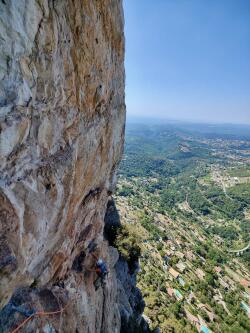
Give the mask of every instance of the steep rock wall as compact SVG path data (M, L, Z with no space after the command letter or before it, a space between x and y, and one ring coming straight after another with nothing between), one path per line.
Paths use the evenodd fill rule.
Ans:
M145 305L141 292L136 286L136 278L139 268L139 262L136 260L129 265L123 257L120 255L115 265L117 288L117 298L121 322L120 333L151 333L149 326L142 315ZM107 204L107 208L104 220L105 221L104 236L108 240L110 245L115 245L117 233L121 225L120 217L113 199L110 199Z
M13 306L32 311L56 311L63 310L49 320L45 317L35 316L22 328L23 332L103 332L114 333L120 331L120 316L117 295L117 282L115 270L118 254L103 238L103 223L108 197L113 191L116 172L123 146L125 115L124 90L124 56L123 13L121 0L1 0L0 5L0 238L0 322L3 331L8 332L25 319L24 315L13 308ZM105 288L95 289L93 283L96 277L93 268L95 258L90 254L94 247L96 256L100 255L107 260L110 272Z

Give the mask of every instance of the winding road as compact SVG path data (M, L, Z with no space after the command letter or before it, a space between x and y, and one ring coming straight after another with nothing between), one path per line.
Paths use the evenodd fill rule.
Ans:
M242 253L249 249L250 247L250 241L249 244L243 248L242 249L234 250L228 250L228 252L233 253Z

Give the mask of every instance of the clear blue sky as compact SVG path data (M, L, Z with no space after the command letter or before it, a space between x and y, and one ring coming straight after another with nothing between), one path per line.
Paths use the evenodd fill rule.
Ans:
M217 122L250 123L250 0L124 0L126 48L126 100L128 116L146 116L175 119Z

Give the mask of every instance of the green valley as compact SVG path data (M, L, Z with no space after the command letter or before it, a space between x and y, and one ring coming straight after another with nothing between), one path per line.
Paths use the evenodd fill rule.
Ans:
M246 333L250 331L250 176L250 129L246 127L230 126L201 125L180 123L164 124L145 124L127 123L125 150L119 173L116 197L117 207L121 216L123 237L117 237L117 246L127 259L131 256L140 256L140 271L138 275L138 285L143 294L146 305L144 315L152 330L158 327L164 332L217 332Z

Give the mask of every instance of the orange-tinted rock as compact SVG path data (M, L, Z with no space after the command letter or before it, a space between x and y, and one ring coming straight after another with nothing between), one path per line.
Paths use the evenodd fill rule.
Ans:
M69 304L64 314L51 322L52 327L47 327L48 322L35 320L29 323L25 332L56 330L62 332L120 332L120 318L117 302L117 284L114 266L118 258L117 252L103 240L103 222L109 193L113 191L116 171L123 148L125 115L124 88L124 47L122 2L118 0L91 1L87 0L64 0L56 1L38 0L0 1L0 38L1 42L0 61L0 225L0 306L4 307L18 288L31 288L28 293L33 301L32 306L46 310L55 288L62 293ZM94 260L89 251L89 245L94 241L97 245L97 251L109 263L110 273L104 292L101 288L95 292L93 284L95 273L86 270L94 265ZM84 252L82 272L72 269L73 262ZM42 303L34 288L50 290Z

